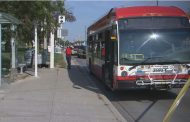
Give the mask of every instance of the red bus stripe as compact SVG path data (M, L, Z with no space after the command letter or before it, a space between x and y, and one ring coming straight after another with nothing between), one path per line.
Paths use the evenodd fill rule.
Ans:
M149 75L144 75L146 76L124 76L126 77L121 76L117 76L117 80L136 80L140 78L149 79L148 76ZM150 78L152 78L156 80L161 80L174 79L175 75L150 75ZM190 75L186 74L178 74L176 78L177 79L186 79L190 78Z
M116 8L116 17L117 19L129 17L134 17L151 16L180 16L178 17L182 16L185 17L186 15L184 11L176 7L172 7L156 6L141 6L137 7L132 7L120 8Z

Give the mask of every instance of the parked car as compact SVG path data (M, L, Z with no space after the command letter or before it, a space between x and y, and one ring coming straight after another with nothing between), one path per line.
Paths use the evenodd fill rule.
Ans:
M78 49L79 46L76 46L72 47L72 55L77 55Z
M78 58L86 58L86 46L82 45L83 46L79 46L78 49L77 54Z
M62 48L58 46L55 46L55 53L61 54L62 52Z
M26 71L27 68L31 68L33 64L34 53L34 49L29 49L25 51L24 56L24 62L19 59L17 59L17 71L21 73L24 73L22 72Z
M30 49L26 51L24 55L24 59L27 67L32 67L33 63L34 53L34 49Z

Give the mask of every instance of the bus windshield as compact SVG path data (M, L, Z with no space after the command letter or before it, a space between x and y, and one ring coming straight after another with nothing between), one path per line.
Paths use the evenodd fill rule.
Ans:
M190 63L190 29L186 28L178 29L180 28L176 29L119 29L119 40L120 38L119 47L119 61L121 65L124 64L141 64L143 61L143 64L163 64L170 63L170 64L179 62L182 63ZM153 57L162 57L160 58L151 58ZM147 60L147 59L151 59L152 60Z

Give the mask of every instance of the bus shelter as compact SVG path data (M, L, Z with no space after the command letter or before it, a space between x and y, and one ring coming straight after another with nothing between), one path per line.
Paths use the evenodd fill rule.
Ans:
M20 21L16 18L13 16L12 15L0 12L0 87L2 83L2 52L1 48L2 49L1 45L2 43L2 25L5 24L10 24L11 28L12 31L16 31L15 30L16 25L20 24ZM12 49L11 54L11 68L16 68L16 64L15 51L15 40L13 36L11 35L12 36L11 39L11 51Z

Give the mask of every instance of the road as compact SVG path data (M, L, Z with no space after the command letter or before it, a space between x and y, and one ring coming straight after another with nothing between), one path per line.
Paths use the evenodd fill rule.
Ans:
M165 115L174 100L179 92L180 89L173 89L169 91L160 91L140 90L133 90L117 91L113 92L105 89L105 87L103 83L99 80L93 76L88 73L88 69L86 65L86 60L73 57L73 61L74 59L80 66L81 71L87 73L91 76L90 77L101 90L103 93L111 102L121 114L128 122L162 122ZM187 94L186 94L176 110L171 120L171 122L190 122L190 89Z

